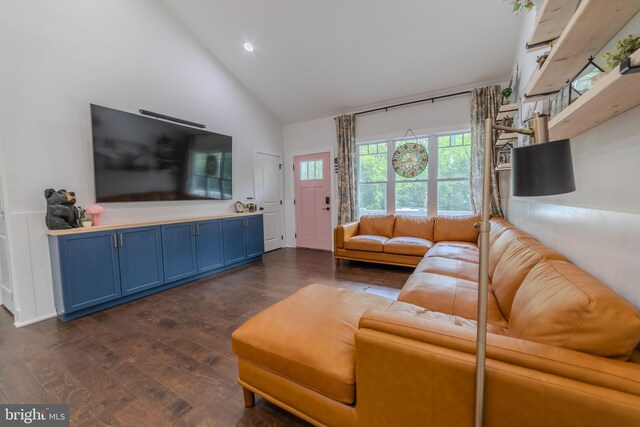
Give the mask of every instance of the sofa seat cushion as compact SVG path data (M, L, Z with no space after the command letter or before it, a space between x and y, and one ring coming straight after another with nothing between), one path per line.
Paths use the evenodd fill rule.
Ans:
M362 215L359 220L359 234L364 235L370 235L383 236L389 238L393 237L394 226L395 222L395 215Z
M395 237L384 242L384 252L386 253L417 256L424 256L429 249L433 247L433 242L425 239L413 237Z
M565 261L551 260L543 260L530 271L517 292L513 303L509 325L510 335L514 337L612 358L629 359L640 339L640 313L629 303L610 289L576 266Z
M395 222L393 236L396 237L415 237L430 241L433 241L433 229L435 217L424 217L397 215Z
M387 237L372 235L357 235L345 241L344 244L345 249L352 250L364 251L373 252L383 252L383 248L385 243L388 239Z
M461 244L457 244L437 243L426 255L426 257L438 257L459 260L479 264L479 248L475 245L467 243Z
M453 277L477 283L479 276L479 266L477 263L454 259L434 256L427 256L419 263L415 270L416 273L430 273Z
M430 273L414 273L407 281L398 297L398 301L409 303L437 312L460 317L471 320L477 320L477 308L478 286L476 282L449 276ZM503 315L491 288L488 297L488 323L499 328L507 328L507 322Z
M342 403L350 404L355 401L355 335L360 317L367 310L386 310L394 300L371 294L320 285L309 285L261 312L243 324L232 334L232 347L235 354L252 363Z
M477 321L463 317L430 310L414 304L399 301L395 301L387 310L387 313L420 318L464 327L476 331L477 329ZM499 335L508 335L508 330L506 327L488 323L487 328L488 332Z

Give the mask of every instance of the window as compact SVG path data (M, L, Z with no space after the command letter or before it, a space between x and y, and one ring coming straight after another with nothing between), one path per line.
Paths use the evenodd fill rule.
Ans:
M306 161L300 161L300 180L319 180L323 179L323 161L321 158L320 160Z
M408 139L373 142L358 144L359 195L359 215L393 213L397 214L422 216L439 214L450 215L463 215L471 212L470 197L470 145L471 136L469 132L452 133ZM404 178L397 175L391 166L393 152L400 144L418 142L427 147L429 161L428 170L413 178Z

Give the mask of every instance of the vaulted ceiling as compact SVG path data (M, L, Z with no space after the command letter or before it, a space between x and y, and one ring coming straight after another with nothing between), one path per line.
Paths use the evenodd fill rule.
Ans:
M467 88L475 83L509 80L520 23L511 13L511 5L501 0L190 0L162 0L195 37L246 87L277 117L286 124L332 115L390 100L396 100L453 88ZM255 48L251 54L243 49L244 42L251 42Z

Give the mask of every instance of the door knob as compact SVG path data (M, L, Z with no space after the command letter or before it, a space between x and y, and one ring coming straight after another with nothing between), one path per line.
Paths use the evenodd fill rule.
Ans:
M262 211L264 210L264 207L260 207L259 210Z
M330 208L328 207L324 208L322 208L323 210L330 211Z

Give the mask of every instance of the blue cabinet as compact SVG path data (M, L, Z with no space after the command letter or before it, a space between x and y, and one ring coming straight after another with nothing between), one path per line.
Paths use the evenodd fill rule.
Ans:
M197 268L198 273L202 273L224 267L223 245L222 220L210 220L195 223L196 228Z
M260 256L264 253L264 237L263 216L251 216L246 218L245 219L245 230L244 234L246 245L247 258L252 258Z
M127 295L162 285L164 281L161 236L160 227L145 227L120 230L117 234L122 295Z
M108 231L71 230L62 234L49 236L55 302L58 316L65 320L71 319L176 286L257 260L263 255L263 220L261 214L193 222L181 222L163 225L121 229Z
M223 220L224 259L225 265L228 265L240 262L247 258L246 253L245 224L245 217L241 218L227 218Z
M166 283L197 275L195 224L192 222L172 224L162 226L162 238L164 273Z
M61 298L64 311L73 311L116 299L121 296L118 250L115 232L111 231L106 232L86 233L64 236L60 238L58 250L52 252L59 260L59 267L54 266L61 276L62 287Z

